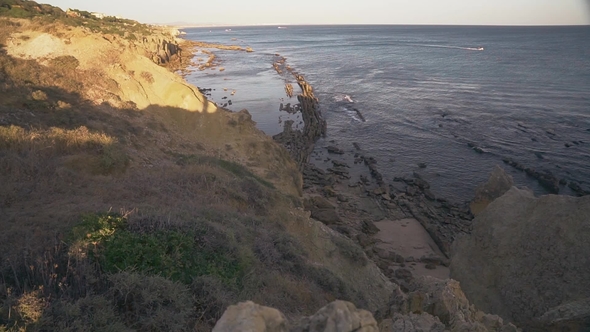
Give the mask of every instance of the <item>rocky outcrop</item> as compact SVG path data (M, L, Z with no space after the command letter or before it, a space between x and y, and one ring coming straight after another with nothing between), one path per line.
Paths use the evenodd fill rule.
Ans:
M334 301L321 309L313 316L302 319L291 331L294 332L346 332L350 331L367 332L379 332L377 323L370 312L361 309L357 309L353 303L342 301Z
M494 200L500 197L512 187L514 183L512 177L506 173L500 166L496 166L492 172L487 182L479 186L476 190L475 196L470 205L470 209L473 214L476 215L484 209Z
M523 171L529 176L537 179L538 183L550 193L554 194L558 194L560 190L560 183L564 179L560 180L549 171L539 171L533 168L527 167L509 158L504 158L503 162L513 167L518 170Z
M314 196L304 200L304 205L305 209L311 212L311 217L328 225L339 223L342 221L336 211L336 207L324 198L320 196Z
M425 229L445 256L449 257L452 244L457 236L461 234L469 233L471 229L471 222L473 216L467 207L452 203L440 198L436 198L430 190L430 184L418 173L414 171L413 178L402 178L396 177L390 186L391 192L397 192L391 202L420 222ZM405 191L399 194L400 189Z
M414 281L409 293L404 293L398 288L392 297L387 317L379 324L368 310L358 309L353 303L342 301L335 301L325 306L312 316L303 318L293 324L289 324L283 315L276 309L261 306L251 302L245 302L228 308L212 331L217 332L249 331L254 332L344 332L441 332L445 331L512 332L520 331L513 325L505 322L499 316L486 314L476 309L466 298L457 281L451 280L442 280L430 277L423 277Z
M501 316L529 330L579 331L590 328L587 306L583 311L580 305L590 297L590 202L590 198L550 195L535 198L531 192L514 188L493 202L474 219L472 234L459 238L454 245L451 266L451 276L460 281L463 289L472 302L484 310Z
M475 306L470 304L457 281L450 279L443 280L426 276L414 280L410 286L409 292L405 293L398 291L393 294L390 311L393 316L391 320L392 329L383 331L401 331L397 327L404 327L403 331L441 331L445 330L456 331L496 331L500 332L519 331L514 325L505 322L499 316L487 314L477 310Z
M213 332L238 331L251 331L280 332L287 331L287 323L284 315L277 309L261 306L250 301L231 306L227 309L214 327Z
M299 102L299 106L304 124L304 131L292 130L292 121L286 121L283 132L273 136L273 139L287 148L293 158L299 166L300 170L303 170L305 164L306 164L315 144L318 139L326 134L326 122L323 118L319 109L318 99L314 95L312 87L306 82L303 76L294 74L298 84L302 92L297 97Z
M384 320L380 325L380 331L411 332L445 332L445 327L438 318L426 313L417 314L411 313L408 315L395 314L392 319Z
M213 332L321 332L379 332L377 323L370 312L361 309L357 309L352 303L343 301L335 301L327 305L318 311L315 315L304 318L297 322L290 328L283 314L275 309L258 305L252 302L248 301L229 307L214 327Z

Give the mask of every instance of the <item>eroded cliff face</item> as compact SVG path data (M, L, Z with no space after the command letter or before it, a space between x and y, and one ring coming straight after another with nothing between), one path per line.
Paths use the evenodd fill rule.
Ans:
M472 233L459 238L454 245L451 267L451 276L459 281L468 298L484 311L497 314L529 330L550 331L581 331L590 328L590 307L584 305L590 296L590 198L550 195L536 198L530 191L513 188L494 201L474 219Z
M64 56L72 57L79 63L78 70L88 71L100 76L100 80L110 82L105 89L90 85L82 91L90 99L99 104L106 101L116 105L122 102L133 102L140 110L152 105L156 105L181 108L190 111L212 113L216 111L216 105L210 102L194 87L187 84L179 77L165 68L155 65L169 62L173 57L178 55L179 47L173 36L161 33L154 36L143 37L141 41L131 41L115 35L102 35L91 33L81 28L63 29L59 37L52 34L27 29L26 21L19 31L10 35L6 51L9 56L24 59L31 59L43 63Z
M190 231L209 235L190 244L210 248L217 255L224 255L242 263L212 274L195 276L195 281L187 285L142 271L116 274L128 286L134 279L161 289L169 286L201 300L187 309L185 296L167 300L163 307L182 308L182 321L157 321L159 331L181 325L185 327L197 321L201 329L208 330L228 304L247 299L278 307L288 315L307 314L337 298L350 300L362 308L375 311L386 307L394 286L354 242L310 217L310 213L303 210L301 200L302 180L296 164L285 149L258 130L247 111L232 113L211 103L196 89L158 63L152 56L155 45L168 56L172 53L170 46L161 46L164 39L130 40L117 36L92 33L83 28L55 25L43 29L26 20L4 22L0 19L0 24L8 24L11 28L0 33L0 100L0 168L0 229L0 270L22 274L29 284L48 291L33 293L49 307L37 325L49 330L58 330L73 325L90 327L97 323L82 313L74 318L63 313L60 308L80 304L110 314L107 324L118 327L154 321L131 315L124 308L116 306L116 292L108 286L83 282L103 278L99 271L75 271L83 279L76 287L97 296L85 300L70 287L70 271L53 271L48 277L40 267L47 248L58 248L50 253L57 266L70 258L66 243L58 239L68 236L84 214L121 211L129 226L119 231L138 236L152 236ZM10 301L30 295L13 282L1 280L0 285L0 304L8 303L6 289L13 287ZM48 289L43 283L52 278L69 281L63 287L72 297L61 297L62 290ZM239 281L228 278L241 268ZM9 310L1 306L0 319ZM91 255L83 254L77 266ZM227 286L234 281L239 287Z

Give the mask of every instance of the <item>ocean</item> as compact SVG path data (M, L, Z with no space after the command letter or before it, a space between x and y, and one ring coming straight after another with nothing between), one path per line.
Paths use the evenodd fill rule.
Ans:
M248 109L260 129L271 136L281 132L284 121L291 119L301 128L299 117L279 110L280 104L297 103L296 98L288 98L283 90L286 82L294 83L294 78L276 73L272 65L279 55L285 57L289 66L304 76L313 87L328 125L327 137L317 142L316 151L332 144L351 152L356 141L367 154L377 159L380 172L389 180L418 171L431 185L435 195L457 202L470 201L477 186L486 181L495 165L500 165L512 176L517 186L530 188L537 194L548 193L535 179L503 163L503 158L510 158L527 167L550 172L558 178L576 182L590 192L590 27L378 26L310 26L214 27L185 29L186 39L252 47L253 53L213 50L224 69L194 71L186 77L189 82L201 88L212 88L210 99L232 110ZM567 186L561 186L560 194L574 194ZM325 161L312 157L312 161L320 165ZM197 54L195 58L207 59L207 54Z

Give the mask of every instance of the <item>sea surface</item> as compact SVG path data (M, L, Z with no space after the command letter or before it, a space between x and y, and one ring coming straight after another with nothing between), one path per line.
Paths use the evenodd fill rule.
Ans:
M193 28L185 30L187 39L253 47L253 53L214 50L225 71L213 70L195 71L187 77L188 81L202 88L213 88L211 98L221 105L231 100L230 110L248 109L260 129L271 135L281 132L284 120L292 119L299 125L299 117L279 111L280 103L296 104L296 99L285 96L284 83L293 80L277 74L272 66L278 54L287 58L287 64L305 77L313 87L328 125L328 136L319 142L316 150L335 144L346 150L353 150L352 143L357 142L367 154L377 158L379 169L388 180L417 171L430 182L435 195L459 202L471 199L478 184L485 182L494 166L500 165L513 176L517 185L529 187L538 194L547 193L535 180L503 163L502 159L508 157L528 167L551 172L559 178L580 183L585 189L590 190L590 27L371 26L267 26L263 27L237 27ZM475 152L467 143L473 143L485 152ZM366 121L362 122L354 108L361 112ZM572 194L564 185L561 193ZM208 58L206 54L197 54L195 58ZM418 167L423 162L427 168Z

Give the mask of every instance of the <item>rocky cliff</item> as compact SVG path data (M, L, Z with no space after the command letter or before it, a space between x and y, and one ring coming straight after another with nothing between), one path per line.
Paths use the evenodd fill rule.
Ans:
M384 318L379 324L370 312L358 308L350 302L335 301L322 308L314 315L295 321L289 322L281 312L276 309L260 306L252 302L245 302L229 307L213 329L214 332L235 332L239 331L260 332L378 332L441 332L445 331L514 332L520 331L513 325L505 322L498 316L486 314L478 310L466 299L457 282L453 280L442 280L430 277L424 277L413 282L410 292L406 294L398 289L393 293L389 308L385 313Z
M499 315L531 331L582 331L590 329L590 307L587 302L590 296L590 198L549 195L536 198L530 191L513 188L494 201L474 219L472 234L461 237L454 245L451 267L451 276L459 281L468 298L482 310Z

